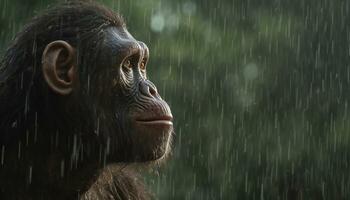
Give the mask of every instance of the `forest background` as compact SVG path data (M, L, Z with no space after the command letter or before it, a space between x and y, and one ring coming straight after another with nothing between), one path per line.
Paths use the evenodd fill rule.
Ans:
M350 118L349 114L350 84L350 1L342 0L149 0L98 0L103 4L121 13L127 21L129 31L139 40L144 41L150 47L150 62L148 66L150 77L158 87L161 95L169 102L174 114L176 135L173 152L167 164L146 175L146 182L159 199L237 199L241 200L264 199L345 199L350 196ZM0 50L2 55L11 40L29 19L50 5L54 5L57 1L49 0L0 0Z

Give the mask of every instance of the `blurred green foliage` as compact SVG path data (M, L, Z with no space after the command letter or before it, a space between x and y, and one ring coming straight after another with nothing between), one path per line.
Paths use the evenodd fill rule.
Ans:
M349 135L350 125L349 111L350 87L350 2L345 0L180 0L176 1L166 0L105 0L99 1L121 13L127 21L130 32L138 39L148 44L151 52L151 59L148 67L149 75L172 108L175 119L176 134L173 153L166 166L159 169L159 175L149 174L146 181L159 199L291 199L346 199L350 197L350 139ZM0 43L2 51L16 33L30 17L54 2L50 0L0 0Z

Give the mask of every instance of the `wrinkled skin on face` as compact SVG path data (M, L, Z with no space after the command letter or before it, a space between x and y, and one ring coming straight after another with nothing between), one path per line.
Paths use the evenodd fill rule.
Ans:
M92 83L100 87L90 93L93 98L98 98L96 103L102 112L100 114L101 118L108 116L113 119L113 124L105 125L115 127L113 130L124 137L125 141L121 144L116 141L116 145L124 148L129 155L124 155L126 160L131 159L135 161L145 161L156 160L162 157L168 152L170 139L173 128L171 111L168 105L159 95L156 87L151 81L147 79L147 63L149 59L149 48L142 42L135 40L131 34L123 27L110 27L105 30L105 36L99 56L99 70L103 72L97 72L101 76L96 76ZM109 133L109 135L113 142L113 133ZM114 138L120 140L120 136Z

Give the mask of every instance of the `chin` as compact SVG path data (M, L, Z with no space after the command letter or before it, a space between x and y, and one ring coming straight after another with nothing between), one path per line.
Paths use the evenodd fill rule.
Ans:
M163 159L170 151L170 145L172 137L173 129L173 123L169 120L154 120L150 121L134 121L133 141L134 149L133 155L134 153L137 162L144 162L155 161Z

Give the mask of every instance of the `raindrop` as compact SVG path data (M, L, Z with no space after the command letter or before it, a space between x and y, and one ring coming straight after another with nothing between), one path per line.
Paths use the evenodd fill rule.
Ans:
M102 161L102 146L99 146L99 163L103 162Z
M103 167L107 166L106 165L107 157L107 153L108 152L104 151L103 156Z
M99 134L100 129L99 131L100 128L100 120L98 117L97 122L97 126L95 132L95 133L98 137Z
M77 136L78 135L74 134L73 138L73 142L72 157L74 158L76 156L77 142Z
M107 138L106 151L107 156L110 152L110 137Z
M28 180L28 183L31 184L32 182L32 166L29 166Z
M19 141L18 144L18 159L20 159L21 155L21 141Z
M37 113L35 113L35 120L34 135L34 143L38 142L37 141L37 130L38 132L37 128L38 130L37 119Z
M64 172L65 166L65 162L63 159L61 162L60 171L60 175L62 179L64 176L64 174L65 170Z
M87 92L89 95L90 87L90 73L87 78Z
M4 157L5 151L5 147L6 146L2 145L1 156L1 165L5 164L4 163Z

